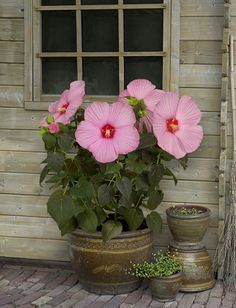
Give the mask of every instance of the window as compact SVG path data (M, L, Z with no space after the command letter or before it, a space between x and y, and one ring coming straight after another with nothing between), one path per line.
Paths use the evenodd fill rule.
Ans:
M171 20L173 24L173 13L177 14L175 6L179 0L63 0L25 0L25 108L30 109L46 109L49 102L56 100L61 92L68 87L70 82L77 79L84 79L86 83L86 100L90 101L98 99L113 100L121 90L123 90L130 81L137 78L145 78L150 80L160 88L167 90L171 88L171 67L175 60L178 53L178 44L171 43L173 39L178 40L176 23L171 27ZM173 28L174 32L171 39L171 28ZM174 52L171 48L172 44L175 48Z

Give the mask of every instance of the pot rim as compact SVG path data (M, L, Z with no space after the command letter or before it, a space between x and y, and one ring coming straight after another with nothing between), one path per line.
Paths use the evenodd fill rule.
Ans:
M115 239L119 239L135 237L149 234L154 233L148 228L146 228L144 229L132 231L121 231L123 232L109 241L111 241ZM101 239L103 238L101 232L97 232L91 233L93 232L87 232L78 228L71 233L72 235L74 234L78 235L82 237L92 238Z
M178 214L172 212L173 206L168 208L167 207L166 214L169 218L170 217L181 219L192 219L209 217L211 214L211 210L208 208L203 206L195 205L178 205L174 207L177 208L183 208L181 207L190 208L195 208L203 211L203 213L193 214L190 215Z
M175 274L173 274L169 276L163 277L154 277L148 279L152 280L168 280L172 278L178 278L183 276L183 271L181 271Z

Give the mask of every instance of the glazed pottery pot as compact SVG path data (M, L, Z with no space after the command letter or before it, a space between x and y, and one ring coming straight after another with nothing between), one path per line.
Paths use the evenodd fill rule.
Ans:
M115 238L105 243L103 242L101 232L89 233L77 229L69 236L69 248L71 261L74 268L78 275L79 282L83 285L84 288L93 293L102 294L114 294L127 293L132 291L139 287L141 280L138 278L130 275L126 272L130 267L130 262L140 263L151 258L153 241L152 236L152 232L148 229L124 232Z
M212 263L209 255L204 245L202 244L198 244L194 246L183 245L179 245L174 242L172 242L169 247L171 253L175 254L178 259L183 262L183 283L180 291L185 292L195 292L207 290L212 288L215 284L215 282L212 267Z
M176 297L176 296L180 289L182 285L183 279L183 274L184 273L180 272L179 273L172 275L168 277L154 278L150 279L150 283L149 286L151 290L152 295L158 299L158 301L174 301Z
M202 211L202 213L198 214L189 215L177 214L173 212L173 207L171 207L166 210L167 218L167 222L170 230L176 242L184 242L189 245L194 245L201 242L205 234L208 227L210 218L211 212L208 208L200 206L196 206L188 205L190 206L183 205L185 206L176 206L175 209L181 208L183 207L189 209L195 208Z

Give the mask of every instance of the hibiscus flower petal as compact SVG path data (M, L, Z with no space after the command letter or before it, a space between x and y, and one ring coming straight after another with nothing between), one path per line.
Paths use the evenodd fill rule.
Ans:
M109 106L109 110L108 123L117 128L129 125L134 125L136 121L136 118L132 107L127 104L125 104L121 102L117 102L110 105Z
M166 120L162 118L162 117L157 114L154 114L152 122L153 130L153 132L157 139L162 138L163 136L167 131L167 129Z
M75 104L77 107L78 108L82 103L83 98L85 94L85 82L83 81L75 81L70 84L70 89L68 95L68 102L71 104Z
M58 109L59 108L60 108L65 104L67 103L68 98L69 90L65 90L61 95L59 101L57 105L57 111Z
M199 146L203 138L203 130L201 126L195 125L197 126L187 125L181 125L179 130L175 132L176 137L178 138L181 143L184 150L188 153L190 153L196 150Z
M164 150L172 155L177 159L179 159L185 156L186 154L186 152L181 143L175 134L173 134L169 132L165 132L162 136L159 136L158 141L158 145Z
M201 117L201 113L198 107L191 97L187 96L182 96L179 101L178 107L177 108L176 117L181 125L182 124L197 125L200 121Z
M172 92L166 92L163 96L158 104L157 104L155 109L154 112L158 114L164 119L169 120L167 119L175 118L176 114L177 107L178 105L179 97L176 93Z
M39 125L39 127L47 127L48 125L47 120L46 122L46 117L45 117L41 119Z
M149 93L155 89L155 85L152 84L149 80L143 79L137 79L132 81L127 85L127 89L130 95L131 96L135 97L139 100L140 100L146 97Z
M165 92L164 91L155 89L156 90L151 91L146 97L145 95L144 101L146 106L150 111L154 111L154 110L156 106L160 101L162 97L163 97Z
M136 150L139 144L140 138L139 134L136 128L127 126L128 127L117 128L114 137L112 138L114 149L115 147L115 151L118 155L121 154L126 154Z
M93 155L97 161L102 163L106 163L114 161L118 158L118 156L113 145L112 138L109 139L103 138L101 139L89 146L89 151L92 152Z
M127 90L123 90L119 95L117 99L117 101L119 101L123 103L128 103L128 101L126 97L129 97L130 95L130 94Z
M54 102L50 104L49 103L48 110L50 113L54 113L57 112L58 106L59 101L55 101L57 102Z
M109 109L109 104L105 102L95 102L88 106L85 111L84 118L85 120L90 122L99 127L102 128L102 126L108 124L109 114L110 107Z
M82 121L78 126L75 133L76 140L79 145L84 148L87 149L94 143L98 141L101 137L101 133L97 126L96 126L91 123L86 121Z

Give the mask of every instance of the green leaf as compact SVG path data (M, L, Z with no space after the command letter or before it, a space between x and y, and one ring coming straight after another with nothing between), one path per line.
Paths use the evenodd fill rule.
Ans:
M136 175L135 182L137 190L139 190L148 191L149 187L148 180L148 176L145 174L141 174L137 176Z
M146 220L146 221L148 228L152 230L152 231L159 232L162 230L162 219L160 215L156 212L151 212L151 213L147 215Z
M48 173L48 169L49 171L48 166L49 165L45 165L40 174L40 182L39 180L40 185L40 187L45 178Z
M95 192L93 184L85 178L81 178L76 186L77 190L77 195L79 198L87 200L87 201L91 201L94 197L95 196ZM76 191L75 189L74 193Z
M164 195L162 191L158 190L155 190L151 192L148 200L147 205L148 209L152 210L156 209L158 205L162 202Z
M42 137L43 140L45 144L46 148L51 148L55 147L57 139L56 136L48 132L45 132Z
M148 176L150 185L154 190L156 186L157 186L164 175L165 173L165 167L161 164L157 164L159 165L153 165L150 170Z
M141 209L137 208L125 208L125 210L123 210L123 214L126 221L130 230L137 230L140 226L142 223L144 219L143 213Z
M172 176L175 183L175 185L176 185L178 181L175 175L170 169L166 167L165 170L165 175L170 176Z
M65 223L60 226L61 235L64 236L62 235L68 234L72 232L76 229L78 224L77 225L77 221L73 216L72 218L66 221L65 222Z
M121 169L122 165L123 164L119 163L115 162L117 163L108 163L106 166L105 174L113 174L118 173Z
M138 149L142 149L150 147L157 144L157 140L156 139L152 133L145 133L141 135L140 142Z
M48 152L48 167L53 170L58 171L60 171L62 168L64 164L64 154L60 152Z
M90 209L86 209L85 211L81 213L77 216L79 227L83 230L89 232L96 232L98 224L98 220L96 215L93 210Z
M100 205L105 206L103 205L108 205L112 200L114 195L114 191L112 187L105 184L102 184L98 189L98 200L100 204Z
M73 145L74 139L70 134L60 134L58 137L58 144L62 150L66 152L70 151Z
M95 210L98 220L98 225L100 225L107 219L107 215L105 211L101 208L100 207L96 207Z
M49 198L47 204L48 213L49 213L54 220L55 220L59 227L61 229L65 222L69 220L73 217L72 200L71 196L67 195L64 195L62 191L55 191Z
M102 231L103 241L106 242L110 240L118 235L122 232L122 224L119 222L117 222L110 220L103 224Z
M128 158L126 160L127 170L128 170L137 174L141 174L146 167L146 166L145 162L141 159L137 158L135 158L132 156L128 156Z
M66 133L70 130L69 129L68 126L64 125L64 124L59 122L58 125L60 129L61 132Z
M169 153L162 150L161 153L161 159L166 160L164 161L169 161L173 159L175 159L175 157L170 154Z
M132 185L130 181L127 177L123 177L117 182L116 183L117 189L119 190L123 197L127 199L128 200L129 200L131 195L132 189Z

